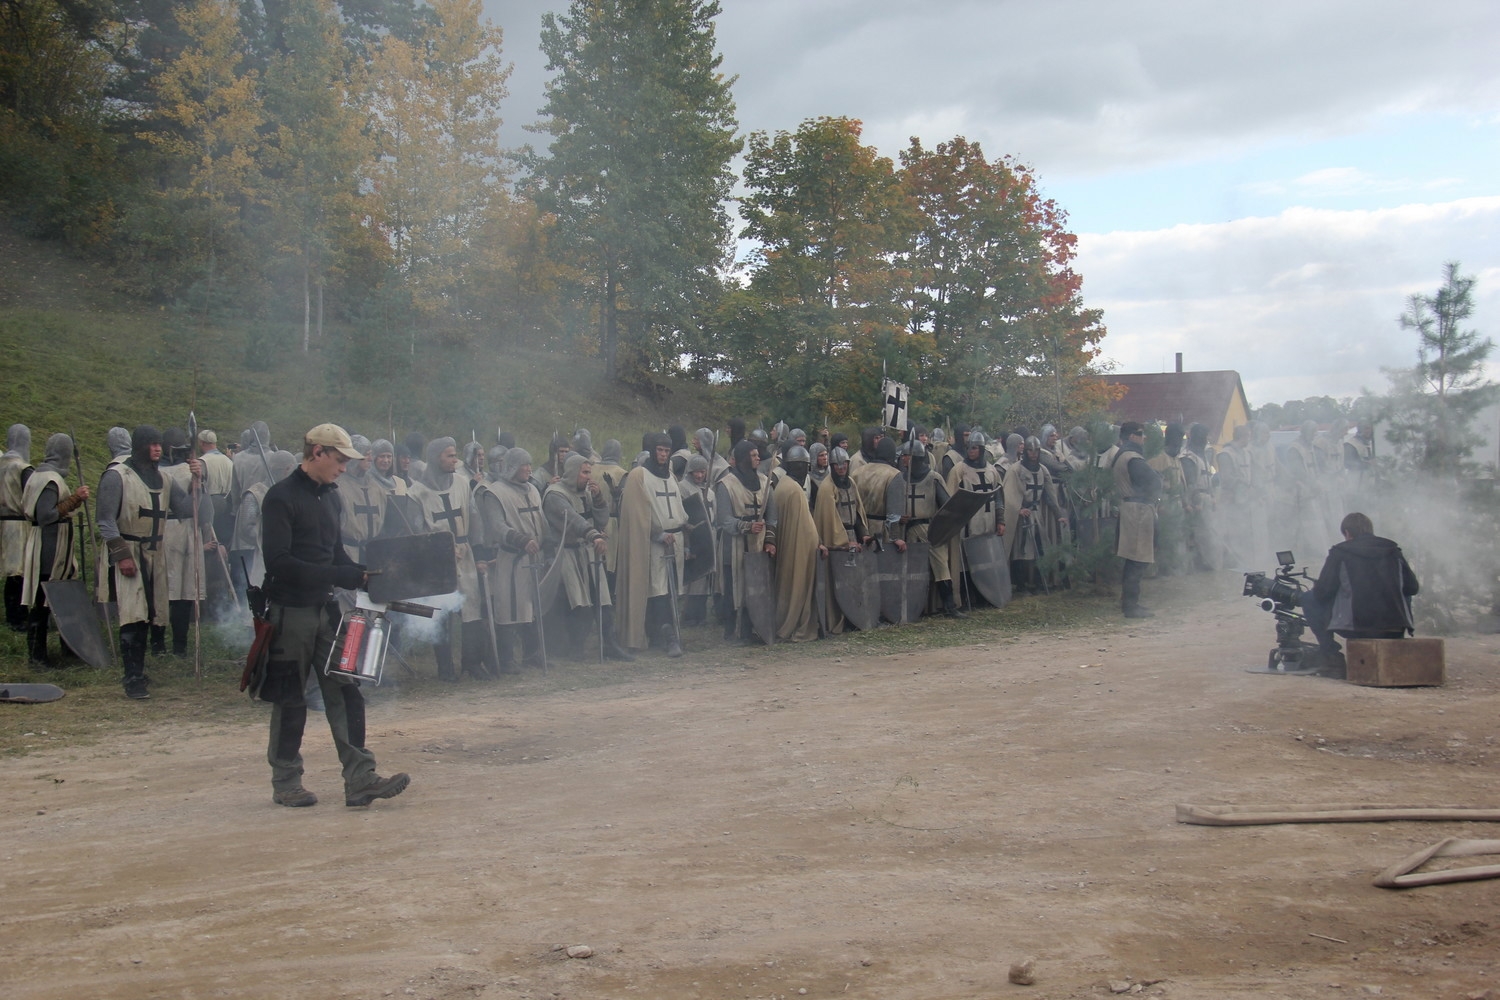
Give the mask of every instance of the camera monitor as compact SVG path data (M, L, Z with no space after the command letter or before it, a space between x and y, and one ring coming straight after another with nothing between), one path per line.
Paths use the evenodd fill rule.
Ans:
M1283 566L1289 566L1293 565L1295 561L1293 552L1289 550L1285 550L1276 552L1277 563Z

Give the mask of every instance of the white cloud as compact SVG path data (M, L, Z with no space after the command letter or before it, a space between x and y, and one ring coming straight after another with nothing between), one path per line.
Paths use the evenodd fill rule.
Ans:
M1413 363L1414 343L1396 321L1411 294L1435 291L1444 261L1459 260L1465 273L1478 276L1473 328L1500 340L1500 196L1370 211L1341 211L1295 208L1276 216L1205 225L1182 225L1155 231L1080 235L1077 268L1084 277L1085 303L1105 310L1104 353L1126 371L1168 371L1175 352L1184 352L1186 366L1192 370L1233 369L1240 371L1253 404L1317 395L1355 396L1363 386L1380 392L1387 382L1379 369Z

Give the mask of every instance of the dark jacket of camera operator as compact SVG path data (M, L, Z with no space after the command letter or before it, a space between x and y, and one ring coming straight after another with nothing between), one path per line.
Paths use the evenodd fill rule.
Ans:
M1409 599L1418 593L1419 583L1397 544L1392 540L1375 536L1372 530L1351 535L1348 523L1351 516L1345 520L1344 532L1347 539L1331 548L1312 591L1317 600L1331 610L1328 629L1351 638L1375 638L1397 636L1414 630Z

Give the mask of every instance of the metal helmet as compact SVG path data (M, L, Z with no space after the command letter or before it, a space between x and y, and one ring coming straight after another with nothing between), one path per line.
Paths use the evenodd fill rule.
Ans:
M988 439L982 430L976 428L970 431L967 436L966 443L966 448L973 448L977 447L983 450L988 443Z
M932 430L930 436L931 442L937 444L946 443L946 435L943 428L937 427Z
M830 465L834 466L843 465L848 465L850 462L850 455L847 450L841 447L835 447L830 453Z
M749 432L747 436L749 440L764 443L769 443L769 437L767 433L763 428L757 427Z
M1025 438L1023 446L1025 450L1040 452L1042 445L1040 440L1037 436L1033 435Z
M783 460L785 464L800 463L811 464L811 456L807 448L800 445L794 444L785 453Z
M904 456L910 456L914 459L923 458L927 457L927 448L921 441L914 437L902 445L899 453Z

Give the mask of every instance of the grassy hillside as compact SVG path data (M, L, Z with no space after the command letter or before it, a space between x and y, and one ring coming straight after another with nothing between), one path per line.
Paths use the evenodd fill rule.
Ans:
M402 437L412 430L493 444L498 426L505 426L541 462L553 431L589 427L597 448L610 436L621 440L628 461L644 431L680 423L690 431L700 426L721 427L727 415L714 387L664 379L659 400L604 382L600 359L524 350L495 352L459 346L418 347L417 358L346 357L315 343L306 355L300 350L300 328L229 322L202 324L191 317L134 299L102 270L69 257L54 244L32 241L0 226L0 358L4 358L4 399L0 423L24 422L32 429L35 461L48 433L73 430L78 437L89 479L96 478L106 457L104 435L113 424L183 426L192 407L201 427L213 428L230 441L255 418L268 421L276 444L296 450L306 428L329 419L367 437ZM247 342L282 344L257 371L246 366ZM382 378L385 367L411 372L409 378Z

